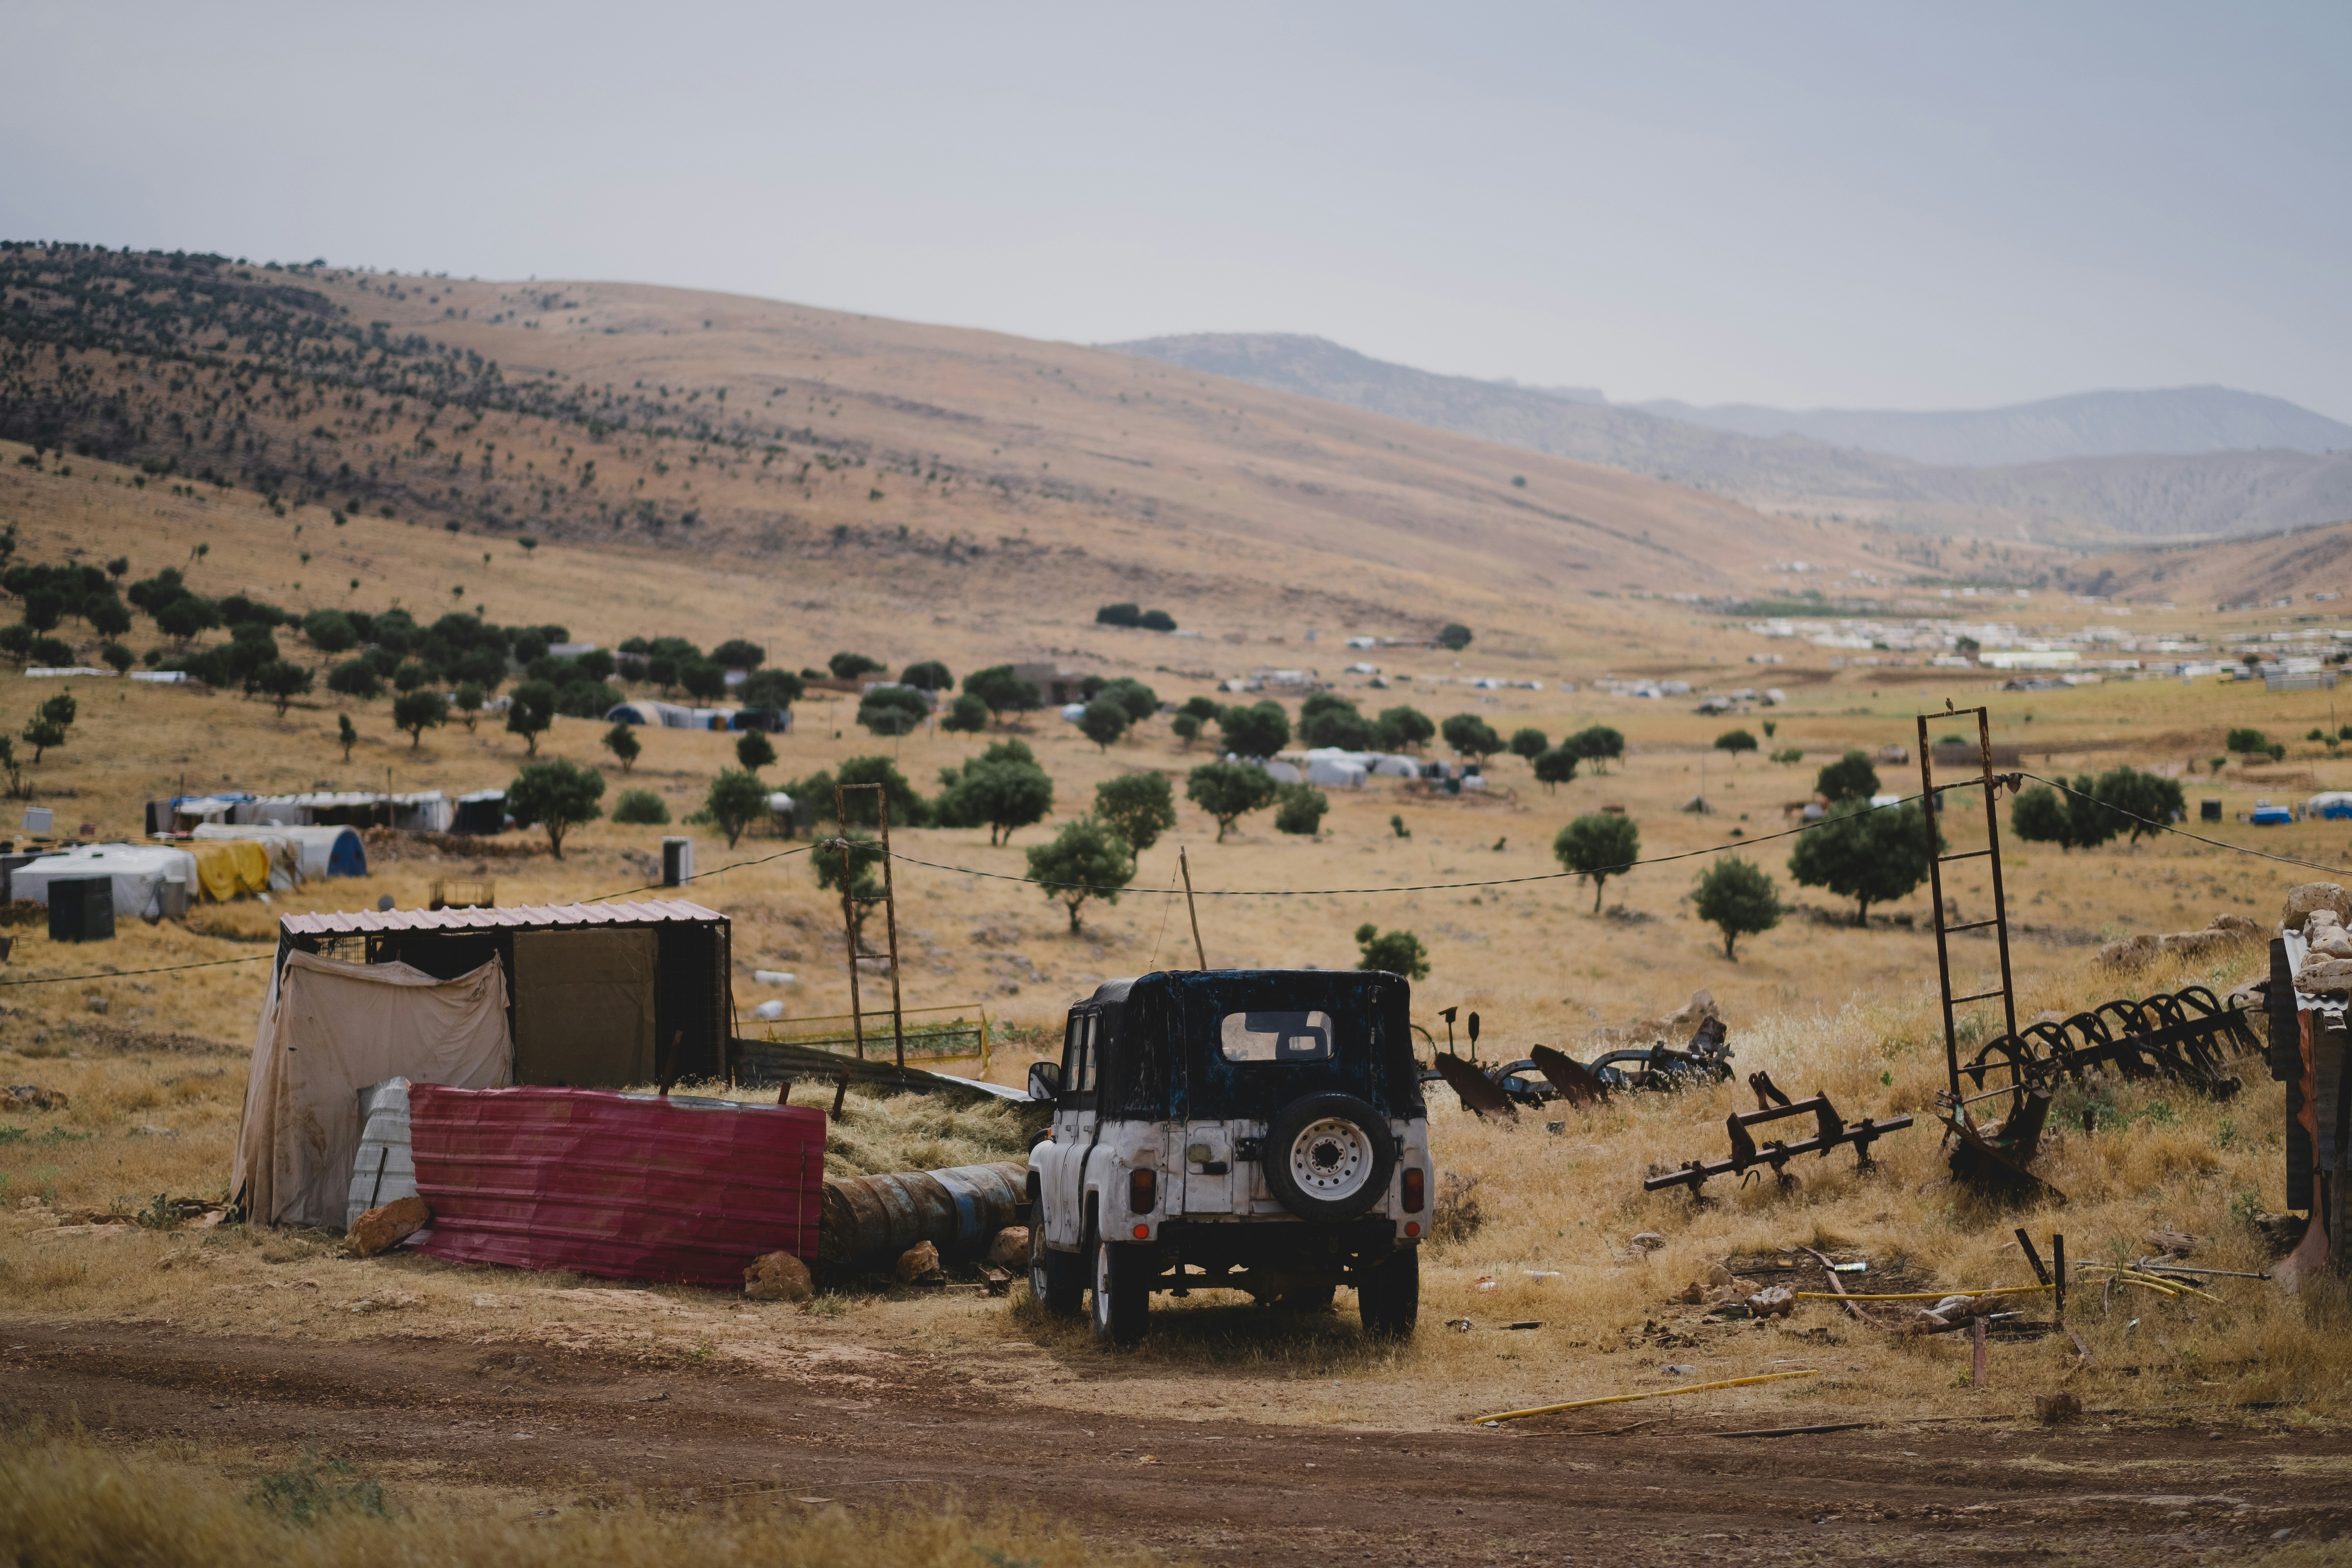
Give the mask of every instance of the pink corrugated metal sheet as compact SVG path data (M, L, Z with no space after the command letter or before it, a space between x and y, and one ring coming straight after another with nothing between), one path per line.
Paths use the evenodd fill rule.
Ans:
M406 930L422 931L621 924L669 921L723 922L727 916L685 900L648 900L556 906L522 906L511 908L328 911L288 915L281 918L281 930L289 935L330 935Z
M411 1131L418 1191L433 1212L432 1233L421 1250L445 1259L740 1289L744 1268L759 1255L782 1249L808 1260L817 1256L826 1119L819 1110L799 1107L700 1108L593 1089L529 1087L472 1090L420 1083L411 1089Z

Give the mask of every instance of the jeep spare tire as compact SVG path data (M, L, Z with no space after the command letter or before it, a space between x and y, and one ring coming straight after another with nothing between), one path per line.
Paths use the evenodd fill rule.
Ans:
M1264 1145L1263 1172L1269 1191L1290 1212L1306 1221L1351 1220L1376 1206L1387 1194L1396 1167L1397 1146L1384 1119L1361 1099L1343 1093L1320 1093L1303 1097L1284 1108L1274 1119Z

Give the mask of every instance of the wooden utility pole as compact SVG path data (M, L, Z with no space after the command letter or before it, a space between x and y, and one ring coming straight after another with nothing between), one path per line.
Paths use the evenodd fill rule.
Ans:
M842 867L842 898L854 1037L857 1058L862 1061L865 1057L857 960L856 921L855 917L852 889L855 879L845 812L845 786L836 784L836 842Z
M1198 925L1196 907L1189 874L1189 864L1184 848L1180 846L1179 851L1180 864L1187 898L1188 915L1196 947L1196 956L1201 970L1204 972L1208 969Z

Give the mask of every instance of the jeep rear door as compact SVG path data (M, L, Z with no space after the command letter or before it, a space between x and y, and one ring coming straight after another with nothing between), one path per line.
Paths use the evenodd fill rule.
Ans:
M1047 1212L1046 1241L1052 1246L1074 1249L1084 1242L1084 1174L1097 1131L1097 1085L1101 1020L1099 1010L1073 1011L1066 1025L1061 1089L1055 1103L1054 1137L1056 1151L1045 1194Z

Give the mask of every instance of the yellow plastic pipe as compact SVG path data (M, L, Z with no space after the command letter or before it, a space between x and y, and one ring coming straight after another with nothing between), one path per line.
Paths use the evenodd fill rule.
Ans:
M1986 1297L2049 1291L2055 1287L2044 1285L2007 1288L1887 1294L1843 1294L1825 1292L1794 1292L1794 1299L1801 1300L1867 1301L1941 1300L1956 1297L1964 1298Z
M1748 1376L1643 1393L1602 1396L1555 1405L1471 1417L1474 1424L1499 1422L1597 1406L1761 1384L1783 1379L1819 1376L1817 1369Z

